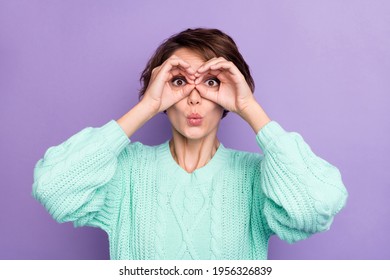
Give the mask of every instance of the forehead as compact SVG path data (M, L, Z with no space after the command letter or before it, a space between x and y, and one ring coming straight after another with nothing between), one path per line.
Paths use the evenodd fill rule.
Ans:
M187 48L181 48L177 50L172 54L179 57L191 65L191 67L195 70L197 70L206 60L197 52Z

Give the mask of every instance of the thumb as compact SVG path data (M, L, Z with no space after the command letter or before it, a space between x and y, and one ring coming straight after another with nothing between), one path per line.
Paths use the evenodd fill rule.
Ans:
M199 93L202 97L214 102L218 104L218 91L212 90L211 90L206 86L202 84L198 84L197 86L196 84L196 89L197 89Z
M196 86L192 84L188 84L178 92L178 95L177 98L179 102L181 100L188 96L195 87Z

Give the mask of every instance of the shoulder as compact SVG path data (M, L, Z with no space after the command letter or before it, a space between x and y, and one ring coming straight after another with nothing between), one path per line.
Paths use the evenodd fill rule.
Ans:
M229 148L225 147L225 148L228 152L229 153L231 158L238 161L252 160L257 161L261 161L264 156L264 155L259 153L246 151Z
M261 164L264 157L262 154L258 153L232 149L228 148L225 148L229 156L229 160L226 161L224 170L223 175L231 178L238 184L242 184L239 182L246 182L246 184L252 185L259 181L261 174Z
M164 148L165 143L164 143L157 145L150 145L144 144L138 141L134 142L130 142L124 151L127 154L133 157L148 157L153 156L151 157L156 157L159 152Z
M230 164L236 167L240 166L244 168L257 168L260 164L264 157L264 155L259 153L252 152L233 149L229 148L225 148L229 154L230 162Z

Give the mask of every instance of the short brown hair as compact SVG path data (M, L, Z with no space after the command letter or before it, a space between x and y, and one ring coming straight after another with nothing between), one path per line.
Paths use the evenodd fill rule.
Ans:
M153 69L159 66L173 54L177 50L184 47L196 51L207 61L214 57L222 57L229 61L233 62L243 75L253 93L255 86L254 81L250 73L249 67L240 53L237 46L232 38L223 32L217 29L195 28L197 29L187 29L168 38L157 48L155 52L149 60L141 75L140 80L142 87L139 94L140 99L144 95L149 83ZM223 118L227 115L228 111L224 110L222 117Z

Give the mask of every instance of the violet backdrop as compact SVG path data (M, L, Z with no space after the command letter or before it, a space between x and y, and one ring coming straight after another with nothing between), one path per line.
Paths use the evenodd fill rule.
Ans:
M120 117L138 102L139 74L154 50L168 36L190 27L206 27L219 28L233 37L251 68L256 84L255 96L269 116L280 123L286 130L300 133L316 154L339 168L350 196L346 208L337 215L330 230L294 244L290 245L273 236L270 241L269 259L390 259L390 175L390 112L390 1L337 0L319 1L308 0L286 1L180 1L176 0L154 1L99 1L95 0L67 1L8 0L0 2L0 149L1 194L0 199L0 259L109 259L107 234L96 228L74 228L71 223L57 224L31 195L34 166L50 146L57 145L87 126L97 127ZM250 126L231 112L221 123L219 135L226 147L260 153ZM132 137L132 141L139 141L151 145L159 144L171 136L170 127L165 115L159 115L151 120Z

